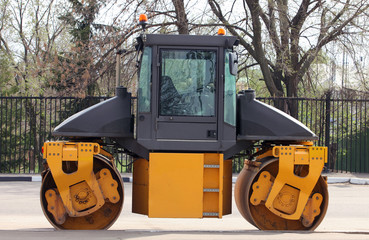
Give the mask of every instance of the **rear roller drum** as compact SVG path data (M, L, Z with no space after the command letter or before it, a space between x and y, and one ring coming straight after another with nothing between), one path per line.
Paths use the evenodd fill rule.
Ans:
M57 220L51 212L52 211L65 211L60 197L56 205L48 208L48 202L45 196L45 194L52 198L58 197L58 193L56 185L50 171L47 171L44 176L41 188L41 206L45 216L48 220L56 229L79 230L108 229L116 220L119 216L122 209L124 193L123 192L123 183L119 173L107 158L100 154L94 156L93 166L93 170L96 175L97 173L106 175L108 170L110 172L112 177L118 185L117 188L119 194L119 198L113 197L118 201L114 201L112 196L112 201L106 200L103 206L96 211L84 216L76 217L72 217L65 213L65 214Z
M276 215L269 210L264 204L265 202L255 205L251 203L251 197L253 193L253 184L258 180L261 173L265 174L267 172L271 174L270 178L273 179L277 176L278 170L278 159L274 158L265 158L259 169L252 166L248 168L244 168L237 179L235 186L235 200L239 211L246 220L261 230L313 230L320 224L324 217L328 206L328 196L327 185L324 179L320 176L318 181L312 192L311 196L322 196L323 199L318 210L312 210L320 214L313 217L310 223L307 223L307 219L302 217L298 220L290 220ZM303 171L307 172L307 169L300 170L301 175L304 175ZM267 187L264 185L260 186L254 186L257 187Z

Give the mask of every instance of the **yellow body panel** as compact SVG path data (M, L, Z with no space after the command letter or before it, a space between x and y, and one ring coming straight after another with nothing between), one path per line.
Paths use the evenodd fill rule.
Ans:
M200 218L203 216L203 206L202 202L203 198L203 166L204 162L203 154L186 154L164 153L150 153L149 182L149 209L148 217L167 217Z
M149 178L149 161L145 159L136 159L133 164L133 178L132 199L133 199L132 204L132 212L135 213L141 214L148 215L148 200Z
M222 216L227 215L232 213L232 160L230 159L226 159L228 160L224 160L223 175L223 212Z
M111 203L115 203L119 202L120 198L120 196L118 190L118 181L114 180L111 173L108 169L105 168L100 170L97 174L98 181L99 185L104 197L104 199L108 199Z
M104 198L93 170L93 155L99 153L101 147L96 143L83 143L61 142L46 142L44 145L44 155L47 160L48 165L50 169L61 198L67 212L69 216L85 216L99 209L105 202ZM78 195L83 188L73 187L82 182L85 182L90 190L86 191L93 193L94 197L96 201L88 210L84 211L83 207L79 207L73 201L79 201L79 197ZM75 172L69 173L65 173L62 167L63 161L78 161L78 168Z
M273 183L271 174L267 171L263 171L259 176L258 180L252 185L253 192L250 198L250 200L251 204L255 205L259 205L262 201L266 201L267 198Z
M323 200L323 198L322 194L318 193L315 193L308 201L308 202L303 212L302 219L303 217L303 221L302 222L305 227L308 227L312 225L315 218L317 216L320 214L320 207Z
M134 161L133 176L133 191L132 212L136 213L145 214L151 217L192 218L213 217L221 217L225 214L231 214L232 174L232 160L223 161L223 154L209 153L202 154L194 153L150 153L149 161L144 159L138 159Z
M58 224L62 224L65 222L66 218L66 211L64 206L60 197L54 189L50 189L46 191L45 196L46 200L48 204L47 208L48 210L53 216L55 220Z
M63 152L62 157L63 155L63 161L77 161L78 159L78 150L77 145L73 144L65 144L63 147Z

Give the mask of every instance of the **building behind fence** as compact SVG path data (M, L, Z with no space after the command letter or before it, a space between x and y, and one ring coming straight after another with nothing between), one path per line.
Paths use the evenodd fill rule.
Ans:
M88 97L83 99L70 97L0 97L0 173L38 173L43 170L41 149L43 142L52 139L51 130L68 117L77 112L99 102L104 101L108 97ZM298 104L298 114L297 119L306 125L320 137L316 145L328 147L329 153L327 169L338 172L362 172L369 173L369 150L368 146L369 140L369 117L368 100L337 99L328 94L322 99L298 98L259 98L259 100L271 105L278 103L278 106L293 104ZM117 149L110 147L116 159L116 165L121 172L130 172L132 159ZM238 172L242 169L244 158L238 157L233 160L233 171Z

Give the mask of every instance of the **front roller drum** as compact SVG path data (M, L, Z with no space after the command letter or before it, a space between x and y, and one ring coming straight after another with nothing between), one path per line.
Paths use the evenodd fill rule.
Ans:
M56 229L77 230L87 230L108 229L116 220L119 216L122 209L124 196L122 179L119 172L116 169L106 157L100 154L94 156L93 163L93 172L97 175L100 188L104 194L105 202L97 211L89 212L94 207L92 206L96 201L93 195L89 190L89 186L83 186L84 182L75 185L71 187L71 191L75 191L79 193L74 195L78 197L73 201L79 201L75 207L78 210L77 206L84 206L86 209L80 209L87 214L83 216L75 217L68 215L58 192L55 182L50 171L49 170L45 173L42 184L40 193L41 205L44 214L48 220ZM108 191L112 187L118 191ZM114 179L110 182L105 179ZM93 203L89 208L89 204Z
M312 192L310 199L307 204L301 218L297 220L292 220L286 219L273 213L265 206L265 202L255 198L254 196L261 196L269 194L269 191L272 186L272 182L278 173L278 158L268 158L263 160L261 166L253 166L254 162L250 163L250 165L242 170L237 179L235 186L235 201L239 211L246 220L261 230L314 230L322 221L326 213L328 205L328 192L326 182L321 175ZM295 189L293 187L289 187L283 190L287 193L292 192L291 197ZM286 196L289 202L294 200L290 197ZM285 206L281 206L284 207L287 213L289 209ZM259 191L258 193L253 195L254 191ZM303 169L299 171L307 171L307 169Z

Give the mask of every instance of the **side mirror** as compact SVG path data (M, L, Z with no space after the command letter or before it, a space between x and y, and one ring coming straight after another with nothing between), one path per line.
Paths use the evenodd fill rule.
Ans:
M229 55L229 65L230 73L235 76L237 76L238 68L238 57L236 52L230 52Z

